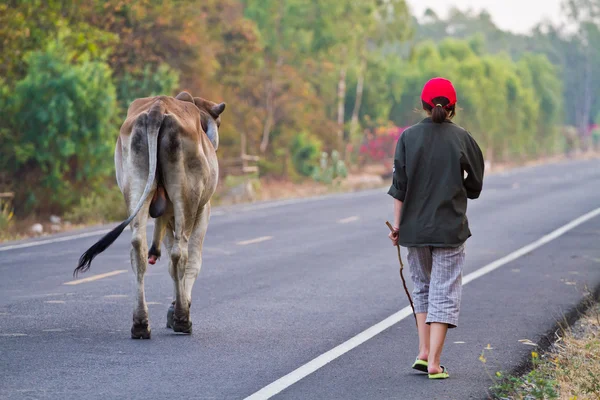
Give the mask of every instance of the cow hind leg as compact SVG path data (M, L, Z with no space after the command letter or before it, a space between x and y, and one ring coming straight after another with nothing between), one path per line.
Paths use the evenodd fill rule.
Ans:
M189 317L189 300L186 295L185 288L185 272L188 261L188 244L196 216L197 204L193 194L198 191L189 187L186 165L184 158L183 143L179 135L179 128L177 122L172 118L165 116L160 135L159 157L166 194L173 208L172 230L168 235L173 235L169 238L170 242L170 251L169 270L174 282L175 300L172 323L168 321L174 332L184 333L188 334L192 332L192 323Z
M183 221L178 222L178 214L183 218L183 213L178 213L177 210L180 207L175 206L176 213L175 222L175 228L173 234L173 244L170 253L170 273L174 280L175 294L175 301L172 328L174 332L190 334L192 331L192 323L189 317L189 309L190 305L185 293L184 283L185 273L185 269L188 259L188 247L189 237L181 225L185 225Z
M150 339L151 335L148 314L148 309L145 296L144 277L146 271L147 265L146 257L148 253L146 230L150 201L147 201L142 208L136 217L132 222L132 247L130 255L132 267L134 271L136 278L137 289L133 315L133 324L131 330L131 337L135 339Z
M194 284L201 269L202 263L202 252L204 239L207 231L210 217L210 202L202 208L198 214L196 223L192 232L189 243L189 258L186 267L184 285L185 293L189 303L191 304L192 289Z
M202 263L202 251L204 239L207 231L210 214L210 204L206 204L198 215L197 220L191 233L190 239L188 243L188 259L184 274L183 285L183 290L186 301L183 303L188 305L188 318L191 327L191 321L189 318L189 307L191 307L192 292L193 286L201 269ZM177 301L178 290L181 290L178 275L173 263L169 262L169 271L174 282L175 299L169 308L167 314L167 328L173 328L174 323L175 305ZM169 234L165 240L170 241Z

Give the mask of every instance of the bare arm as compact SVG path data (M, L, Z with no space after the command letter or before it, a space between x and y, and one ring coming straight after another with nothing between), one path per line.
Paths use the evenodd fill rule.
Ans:
M395 198L394 199L394 211L393 226L393 230L388 236L392 242L393 245L396 246L398 245L399 237L399 230L402 208L403 202Z
M400 221L402 209L403 202L397 199L394 199L394 213L393 226L394 230L398 230L400 225Z
M393 232L390 232L389 237L392 241L393 245L397 245L399 238L399 230L403 203L406 195L407 185L408 180L405 168L405 158L403 141L401 137L397 144L394 160L393 179L392 184L388 192L389 195L393 197L394 207L393 228Z

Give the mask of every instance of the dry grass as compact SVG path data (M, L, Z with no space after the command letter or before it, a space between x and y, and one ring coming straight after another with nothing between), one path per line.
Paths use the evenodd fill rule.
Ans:
M50 222L49 216L30 215L20 219L13 217L12 208L9 203L0 201L0 243L8 241L24 239L41 235L33 233L30 228L37 223L42 225L43 231L42 236L60 232L70 231L76 229L123 220L127 217L127 211L121 194L116 186L107 189L102 192L81 198L79 203L72 207L70 211L64 214L61 223L55 224Z
M496 384L492 387L493 398L504 400L543 400L550 399L573 400L600 400L600 303L593 305L588 312L572 327L564 330L550 350L544 356L532 351L532 371L521 377L505 376L499 373L492 377Z
M261 180L260 185L260 189L257 195L257 200L262 201L295 198L302 198L322 195L328 193L330 189L325 185L313 181L307 180L300 183L296 183L284 180L279 180L271 179L269 180Z
M560 393L560 399L575 399L579 400L588 399L600 400L600 305L597 305L555 344L550 362L554 370Z

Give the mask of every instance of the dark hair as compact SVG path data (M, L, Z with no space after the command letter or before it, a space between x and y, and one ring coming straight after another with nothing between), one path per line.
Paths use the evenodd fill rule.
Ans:
M433 122L438 123L442 123L448 119L452 119L455 115L455 105L448 107L449 101L446 97L436 97L431 101L437 106L433 107L424 101L422 101L423 109L430 113Z

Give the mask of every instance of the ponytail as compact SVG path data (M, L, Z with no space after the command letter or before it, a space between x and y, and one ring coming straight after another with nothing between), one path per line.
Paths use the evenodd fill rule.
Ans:
M434 123L443 123L448 117L448 112L441 104L437 104L432 110L431 116Z
M431 118L434 123L442 123L448 119L452 119L455 115L455 105L448 107L449 101L446 97L437 97L433 99L433 103L437 106L433 107L424 101L422 101L423 109L431 114Z

